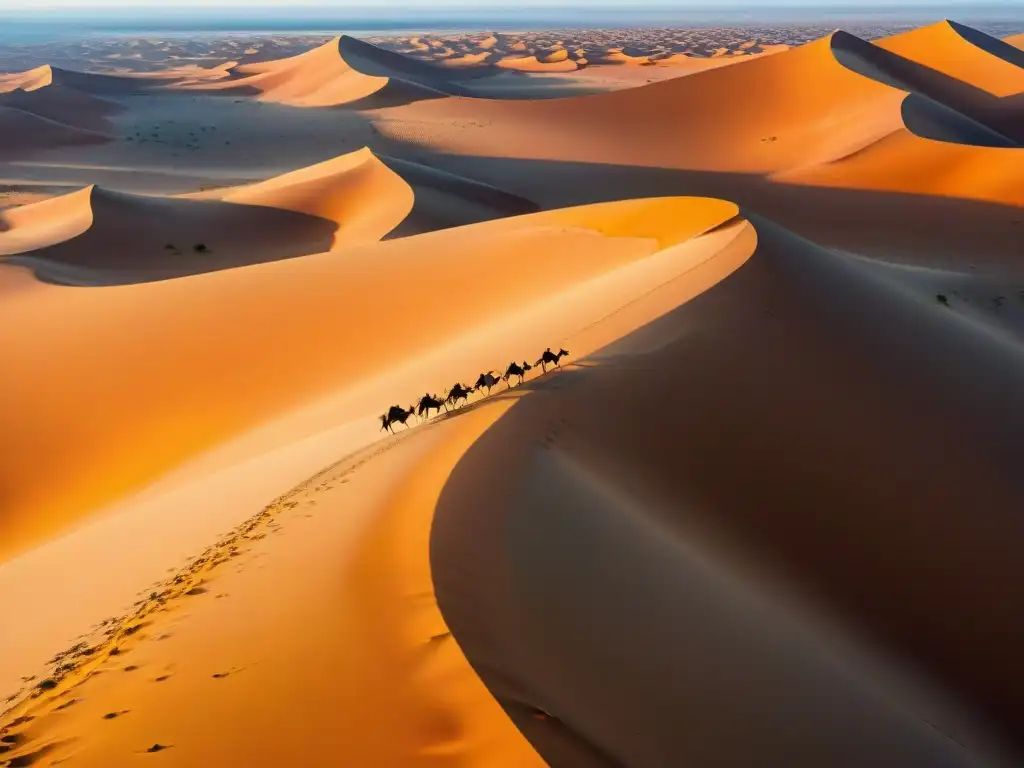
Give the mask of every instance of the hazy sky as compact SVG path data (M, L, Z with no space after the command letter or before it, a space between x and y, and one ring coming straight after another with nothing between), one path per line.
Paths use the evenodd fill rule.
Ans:
M353 8L382 10L392 9L433 9L459 8L500 12L504 9L591 7L627 9L631 6L684 10L688 7L750 9L784 7L826 7L830 6L879 7L935 7L969 4L962 0L638 0L535 0L516 0L510 3L495 3L484 0L154 0L147 2L140 0L0 0L0 10L37 10L48 8L85 10L103 8L129 9L140 14L157 7L180 9L184 8L247 7L277 8L283 11L291 7L320 8L340 13ZM1020 0L989 1L980 4L1001 4L1012 5Z

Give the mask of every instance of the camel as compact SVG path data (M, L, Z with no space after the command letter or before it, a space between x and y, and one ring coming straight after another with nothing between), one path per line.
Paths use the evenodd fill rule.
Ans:
M566 357L570 354L568 350L562 349L556 354L552 352L550 347L545 350L545 351L540 359L534 365L541 365L545 374L546 372L546 364L552 364L556 367L558 367L560 358Z
M387 413L379 417L382 424L381 431L390 431L394 434L393 423L400 423L408 428L407 420L414 415L414 407L410 406L407 410L397 406L392 406Z
M468 397L474 390L474 388L468 388L458 382L450 391L445 400L446 403L451 403L454 408L460 400L465 400L468 405Z
M520 384L522 384L526 375L533 367L524 360L521 366L515 362L511 362L502 378L506 383L510 385L510 380L512 376L517 376Z
M447 407L444 401L440 400L437 395L425 394L420 400L418 404L417 415L422 416L426 414L426 418L430 418L430 410L437 410L439 415L442 406L447 412Z
M491 388L499 384L500 378L494 376L495 372L493 370L486 373L481 373L474 387L475 391L486 387L488 394L490 394Z

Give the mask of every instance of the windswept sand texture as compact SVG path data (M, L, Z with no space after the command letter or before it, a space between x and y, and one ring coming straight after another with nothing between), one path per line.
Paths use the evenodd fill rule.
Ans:
M0 53L13 74L0 76L0 193L0 435L0 765L505 766L1012 766L1024 763L1024 579L1021 571L1024 338L1023 56L1019 37L945 21L918 29L730 29L435 33L386 38L288 36L78 41ZM492 385L408 419L401 409L480 380Z

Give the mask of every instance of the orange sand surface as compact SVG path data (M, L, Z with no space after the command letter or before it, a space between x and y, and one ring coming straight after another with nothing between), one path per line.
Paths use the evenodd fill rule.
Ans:
M1024 359L1022 43L946 21L870 42L840 29L801 46L739 30L699 33L578 31L417 35L378 45L357 39L130 40L90 72L50 64L0 76L0 351L0 616L0 765L571 765L1013 766L1024 761L1021 537ZM479 381L491 383L418 416L400 409Z

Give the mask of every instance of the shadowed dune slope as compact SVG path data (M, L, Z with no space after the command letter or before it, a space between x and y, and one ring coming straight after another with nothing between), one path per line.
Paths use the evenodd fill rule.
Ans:
M969 43L948 24L907 33L910 39L890 38L887 46L871 44L845 33L837 33L835 51L840 61L859 73L941 104L1017 143L1024 141L1024 134L1020 126L1021 108L1017 100L1002 97L1008 90L1019 92L1024 84L1024 70ZM985 83L999 95L994 95L976 83ZM991 38L992 45L1004 45L998 39ZM908 120L908 127L914 130L915 126Z
M1019 553L1024 480L1014 469L1023 448L1024 420L1017 405L1024 382L1024 350L925 296L888 282L866 265L816 247L757 217L749 217L757 250L737 271L677 310L550 378L529 384L521 399L476 442L453 472L437 504L430 549L434 586L444 619L468 659L542 757L553 765L1012 765L1020 759L997 753L1000 737L1019 750L1024 729L1024 671L1018 650L1024 619L1009 607L1024 600Z
M877 46L966 83L995 97L1006 97L1024 92L1024 53L1009 43L949 20L876 41Z
M0 93L0 106L16 108L68 126L99 132L109 131L111 126L108 117L123 110L120 105L66 86L54 84L28 90L22 88Z
M389 106L463 92L455 80L466 76L466 70L447 70L344 36L297 56L266 62L239 65L230 69L230 79L179 85L188 90L227 91L256 94L263 100L301 107L356 106L367 108L375 106Z
M136 93L150 86L166 84L161 79L142 76L124 76L75 71L47 65L27 71L0 76L0 92L17 89L32 90L51 85L59 86L86 94L114 96Z
M423 358L426 371L448 371L453 381L492 367L498 335L483 319L512 322L536 302L585 281L671 248L729 220L737 213L733 204L707 199L660 199L622 202L534 214L317 255L153 283L85 290L36 283L27 271L0 266L1 289L9 294L0 305L0 342L13 375L0 379L0 420L10 452L0 471L4 554L52 534L109 500L150 480L202 450L312 402ZM102 207L134 211L151 204L160 214L173 205L196 211L196 227L211 221L202 211L250 207L204 201L140 201L121 195L101 195ZM406 380L373 392L372 405L350 418L368 417L388 399L413 396L423 383L404 396ZM554 326L545 322L515 336L529 350L541 347ZM256 244L267 208L236 223ZM473 290L437 291L424 284L454 275ZM558 311L584 312L587 304L557 303ZM515 310L491 319L494 308ZM63 476L60 485L50 482L54 471ZM214 258L220 245L210 242Z
M404 160L376 155L366 148L257 184L202 193L190 196L285 209L313 215L335 222L334 247L377 241L390 234L396 236L415 234L512 215L535 212L538 206L522 198L481 183Z
M849 155L894 132L905 130L902 111L908 93L852 70L836 59L853 45L896 59L900 58L842 32L818 41L769 56L752 58L741 67L722 67L640 87L610 93L538 102L476 102L448 99L383 112L378 127L389 136L460 154L523 157L701 170L765 173L826 162ZM945 108L940 121L934 112L917 127L926 130L939 121L942 137L983 138L1006 144L1006 140L965 117ZM451 130L451 122L471 115L485 126L471 132ZM620 140L622 134L631 136L629 143Z
M5 105L0 99L0 133L3 137L0 147L0 160L11 160L20 159L32 153L64 146L75 146L106 143L110 138L96 131L65 124L35 113Z
M0 233L0 253L7 254L6 262L29 267L43 280L71 285L97 286L160 280L329 250L335 228L334 222L291 211L216 201L142 196L91 187L60 198L44 201L0 215L10 229Z
M595 169L607 169L609 178L616 175L613 166L738 174L732 178L767 176L774 180L927 195L941 195L1017 205L1022 155L1007 137L930 96L950 100L946 87L953 79L839 31L822 40L748 62L613 93L536 102L477 102L449 99L382 111L376 126L384 135L447 155L548 161L553 169L583 164ZM731 197L728 179L719 176L719 184L681 180L676 188ZM920 86L906 81L926 74L929 94L899 89ZM458 130L458 122L475 118L473 130ZM483 176L494 183L506 183L498 172ZM452 166L470 172L471 165L453 161ZM907 124L935 139L916 135ZM514 190L530 190L525 181ZM644 194L640 184L630 194ZM674 189L666 178L663 189Z

